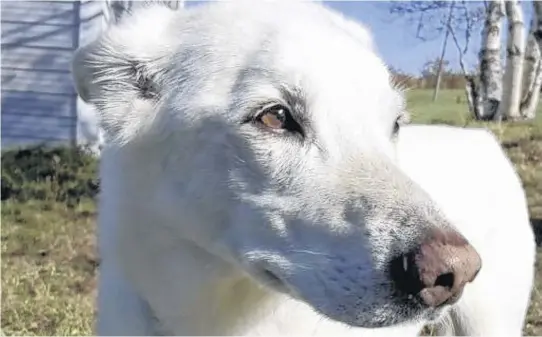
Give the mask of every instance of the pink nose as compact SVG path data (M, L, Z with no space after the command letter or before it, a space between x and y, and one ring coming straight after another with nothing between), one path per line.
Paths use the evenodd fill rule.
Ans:
M465 238L455 231L446 229L434 229L427 238L415 249L394 259L391 263L391 275L398 289L410 295L418 296L424 304L430 307L437 307L457 301L460 297L466 283L473 281L481 268L481 259L478 253L468 242Z

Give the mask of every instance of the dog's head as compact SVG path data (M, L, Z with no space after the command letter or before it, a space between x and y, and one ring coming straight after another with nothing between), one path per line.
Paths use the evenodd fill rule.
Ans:
M264 3L232 2L212 4L181 12L155 5L135 12L96 41L78 50L74 60L75 83L82 98L97 107L109 145L118 149L118 154L140 158L125 167L120 179L131 185L145 182L145 207L187 239L245 271L259 282L303 300L328 317L356 326L377 327L431 317L458 298L464 285L473 279L481 264L478 255L448 221L432 201L395 163L395 143L404 106L402 94L393 87L388 69L376 53L369 33L362 27L321 6L312 3L284 2Z

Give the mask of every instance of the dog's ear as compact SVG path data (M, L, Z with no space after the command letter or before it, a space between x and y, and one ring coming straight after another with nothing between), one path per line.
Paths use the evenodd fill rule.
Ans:
M76 51L72 60L72 74L76 90L84 101L95 106L99 116L100 125L104 129L106 137L109 141L124 143L136 136L152 123L155 118L155 106L161 95L161 83L168 65L167 59L172 55L170 38L172 34L168 31L175 20L176 11L164 5L157 4L144 6L130 12L117 24L111 26L96 40L87 45L81 47Z

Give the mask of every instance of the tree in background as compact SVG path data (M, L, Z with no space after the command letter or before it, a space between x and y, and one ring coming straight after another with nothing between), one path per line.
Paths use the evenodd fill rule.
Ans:
M532 2L535 13L529 34L525 38L524 22L522 8L517 0L506 1L498 0L480 2L456 1L425 1L395 2L390 5L390 13L404 17L412 21L418 20L416 36L422 40L426 39L423 32L430 31L438 33L445 32L452 37L459 55L459 64L466 82L465 90L471 113L478 120L514 120L534 118L542 81L541 51L542 47L542 2L536 1ZM479 64L473 70L465 64L464 58L469 48L470 37L477 29L481 29L482 43L478 56ZM503 73L502 48L501 43L502 23L505 16L508 22L508 33L506 47L506 63ZM464 35L464 45L460 44L458 37L460 34Z
M469 91L471 96L476 96L477 100L471 99L472 102L470 106L471 111L477 119L486 120L492 119L497 116L503 92L502 85L502 71L501 44L502 20L505 15L504 1L490 1L486 6L486 15L482 32L481 47L479 53L479 72L479 85L476 89L474 82L470 82L471 87Z
M430 79L432 86L437 86L443 73L445 73L449 71L450 62L442 58L437 58L435 59L426 61L422 67L421 73L423 78Z
M522 84L523 92L521 102L520 110L527 120L535 117L537 107L542 87L542 2L538 1L533 1L534 12L534 16L531 22L530 31L527 40L527 44L525 52L525 61Z
M412 25L417 27L416 34L416 38L424 41L436 39L444 33L444 38L440 58L436 60L439 65L436 75L436 81L434 86L433 101L436 100L440 86L444 70L439 63L444 61L446 49L448 43L449 37L453 37L461 56L467 53L472 31L476 28L481 26L484 15L483 7L478 3L467 1L399 1L393 2L389 6L390 13L394 16L404 18ZM465 46L460 48L457 44L457 35L464 34ZM460 63L463 69L463 62L461 59Z
M521 101L523 68L524 63L525 43L524 24L523 13L518 0L496 1L491 1L490 3L494 2L502 6L502 2L504 2L505 11L508 22L508 32L506 54L506 68L504 73L503 86L503 92L498 110L495 119L501 120L504 117L515 120L521 119L520 105Z

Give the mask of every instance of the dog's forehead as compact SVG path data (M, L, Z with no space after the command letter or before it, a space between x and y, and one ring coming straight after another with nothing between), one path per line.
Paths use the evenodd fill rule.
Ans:
M284 95L280 89L285 89L293 94L289 96L289 101L304 108L300 112L308 115L306 119L317 136L318 140L330 153L339 156L344 152L345 144L353 151L359 151L369 147L383 149L389 152L389 140L394 120L402 107L402 97L392 86L388 69L373 48L369 32L362 27L324 10L306 11L296 20L287 16L275 21L252 21L253 29L265 32L254 45L260 48L256 51L247 50L248 57L242 68L243 95L265 99Z
M362 132L365 136L374 131L382 132L380 125L391 124L402 102L402 96L393 89L387 68L375 51L370 32L361 25L345 18L320 5L295 1L289 2L225 2L204 6L181 20L175 20L180 27L180 35L172 34L170 38L178 39L182 55L176 59L183 60L180 75L195 69L193 63L204 63L205 72L194 72L191 76L197 76L202 87L198 99L205 102L226 102L232 91L244 103L250 100L269 100L281 95L280 88L287 88L296 94L291 96L302 101L306 113L319 116L312 120L328 129L322 131L330 134L336 134L328 126L341 129L341 133ZM371 130L363 132L363 125L371 126Z
M321 32L312 32L308 30L288 32L284 31L274 36L275 48L267 66L274 68L281 76L292 85L300 87L309 95L314 94L313 100L324 102L328 98L334 101L335 106L337 102L364 101L368 104L373 101L379 100L382 94L388 97L392 90L389 73L386 66L374 51L366 45L353 38L349 35L333 27L329 29L321 29Z
M304 19L287 21L272 26L272 33L267 35L265 57L253 58L254 62L262 62L258 67L272 70L275 77L275 81L298 91L309 113L318 117L313 119L316 127L321 126L320 131L332 134L341 133L352 137L352 132L368 136L374 132L381 133L380 124L386 128L392 123L402 106L402 95L393 88L387 67L375 51L372 45L370 33L361 26L325 11L311 15L305 12Z
M295 2L287 4L279 1L280 6L270 6L264 2L257 6L227 5L234 7L223 10L230 15L245 16L242 29L233 31L235 40L245 38L244 47L237 51L243 54L241 70L248 79L256 79L249 84L276 90L277 84L289 88L293 88L302 93L304 98L321 107L332 105L335 110L343 105L351 105L346 109L353 111L351 104L363 101L365 106L386 105L390 102L398 106L402 97L391 87L389 71L375 51L369 30L319 5ZM384 104L379 100L385 100Z

